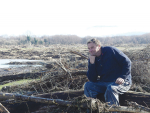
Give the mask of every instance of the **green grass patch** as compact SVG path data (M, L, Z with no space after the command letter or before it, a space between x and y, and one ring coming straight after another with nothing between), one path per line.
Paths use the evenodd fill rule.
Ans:
M10 49L4 48L0 48L0 51L2 51L6 52Z
M0 91L3 87L8 86L14 86L19 85L26 84L30 82L40 80L38 79L21 79L23 80L14 81L6 84L0 85Z

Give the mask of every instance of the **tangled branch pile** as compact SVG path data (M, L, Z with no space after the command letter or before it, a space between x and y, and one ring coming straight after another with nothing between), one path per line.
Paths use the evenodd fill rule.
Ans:
M140 50L134 50L128 51L124 51L127 56L131 59L132 63L132 71L131 69L132 74L132 78L133 82L132 89L134 90L144 92L142 91L146 92L150 92L150 45L147 45L144 49Z
M88 81L86 74L88 62L86 58L85 57L76 55L69 52L64 52L62 49L58 50L59 59L53 59L47 63L46 62L46 67L49 69L45 74L44 76L40 76L39 79L32 79L34 80L29 82L29 83L18 86L18 85L10 87L4 90L1 91L5 92L10 93L22 94L30 96L36 96L40 94L50 93L58 91L77 90L83 89L84 83ZM135 91L139 91L150 92L150 46L148 46L141 50L124 50L123 52L131 59L132 63L132 70L133 84L131 90ZM40 108L40 110L45 110L50 111L47 109L50 109L51 113L65 111L73 113L73 112L77 112L86 111L81 109L83 108L73 109L75 108L70 109L70 107L67 107L67 111L66 108L54 105L47 108ZM88 51L83 51L82 53L86 55L88 55ZM68 96L67 100L69 100L73 99L73 98L69 96L69 93ZM36 113L38 112L33 112Z

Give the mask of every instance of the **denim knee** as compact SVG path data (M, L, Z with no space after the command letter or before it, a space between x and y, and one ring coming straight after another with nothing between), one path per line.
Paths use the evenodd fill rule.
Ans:
M86 82L84 86L84 94L88 97L90 97L89 92L90 83L88 82Z
M88 97L96 98L97 92L94 88L94 83L92 82L86 82L84 86L84 94Z
M116 92L117 91L117 87L119 87L114 85L110 85L108 86L106 91L112 92Z
M86 82L84 86L84 89L89 88L91 86L90 83L91 82Z
M90 90L92 85L91 84L90 82L86 82L84 86L84 91L86 92Z

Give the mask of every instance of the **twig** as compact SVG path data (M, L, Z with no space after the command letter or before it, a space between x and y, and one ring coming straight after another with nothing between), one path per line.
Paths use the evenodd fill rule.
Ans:
M3 113L11 113L3 106L0 102L0 112Z
M143 101L147 107L149 106Z
M55 59L56 64L62 68L65 72L69 74L72 79L71 73L68 71L66 69L62 63L60 62L59 64Z
M28 113L30 113L29 108L27 102L26 105L28 109Z
M0 96L3 97L7 96L9 98L13 98L17 100L30 101L43 103L48 104L54 104L64 106L80 107L83 108L90 108L90 106L86 103L88 102L84 103L79 103L75 104L71 101L67 101L59 99L51 99L38 97L30 96L23 95L10 93L0 93ZM150 108L145 107L137 104L135 102L131 102L129 103L131 107L121 106L112 106L111 108L110 107L108 104L104 104L105 106L105 108L109 108L109 111L127 112L133 113L137 112L135 113L148 113L150 112ZM92 103L92 106L98 106L94 104L96 104L96 103L95 99L91 99ZM100 105L101 105L102 108L103 106L104 105L99 104Z
M87 56L76 51L72 51L72 49L70 52L78 55L86 59L88 59L88 57Z

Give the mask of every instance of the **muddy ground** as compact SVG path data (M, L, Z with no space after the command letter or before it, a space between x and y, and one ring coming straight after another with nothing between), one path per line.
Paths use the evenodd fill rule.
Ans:
M10 75L17 75L23 73L28 73L39 72L46 71L51 67L48 67L47 63L53 62L53 59L57 60L61 58L61 59L69 57L71 57L71 60L78 59L80 59L81 58L77 55L70 55L70 52L68 51L75 49L73 50L81 52L80 51L84 52L84 54L87 54L87 50L86 50L84 45L68 45L70 46L62 45L53 45L48 47L42 46L1 46L0 49L0 59L21 59L36 60L40 60L42 61L32 62L10 62L9 65L28 65L26 66L19 67L7 68L1 68L0 71L0 77ZM40 65L38 66L33 66L35 65ZM70 58L69 59L70 61Z
M67 50L74 50L81 51L83 52L84 50L87 51L87 49L86 45L52 45L50 46L22 46L1 46L0 49L0 59L23 59L40 60L50 60L52 58L58 58L60 57L59 54L64 54L70 51Z
M81 89L83 85L87 80L86 76L85 75L80 77L74 77L68 81L68 76L63 76L67 74L61 69L63 68L56 63L63 63L63 66L64 64L66 70L70 71L83 70L87 70L87 60L77 55L70 53L70 50L74 50L85 54L88 55L86 47L83 45L68 45L70 46L62 45L53 45L48 47L42 46L11 46L13 47L7 46L1 46L0 49L0 59L22 59L37 60L41 60L43 61L31 62L10 62L9 65L28 65L26 66L7 68L1 68L0 71L0 81L1 85L4 85L8 83L12 83L19 80L24 79L40 79L40 84L45 84L41 86L39 86L39 81L34 83L29 83L18 86L12 84L12 86L6 86L1 89L2 92L9 93L19 93L27 95L34 95L56 91L68 90L69 88L72 89ZM41 105L34 103L36 105L32 106L34 104L31 102L28 103L30 110L26 109L27 105L23 102L22 101L19 105L15 104L12 108L12 105L7 104L4 102L2 102L8 110L12 113L18 113L22 110L24 110L20 112L24 113L36 111L38 112L38 109L41 111L40 107ZM53 76L55 75L62 75L62 78L56 79L59 77L52 79L51 78L52 82L49 82L49 77ZM49 107L42 112L50 112ZM58 111L59 113L59 108L58 110L51 110L54 112ZM19 108L23 108L25 107L25 110L21 109L17 109ZM55 106L51 108L54 109L57 107ZM39 108L37 108L34 106L39 106ZM70 84L67 87L66 84ZM36 65L41 65L39 66L34 66ZM22 107L18 107L18 106L22 106ZM43 103L42 106L43 108ZM77 111L79 110L74 110Z
M31 82L20 86L5 87L2 91L4 92L13 93L15 92L27 95L35 95L53 92L57 91L74 90L78 90L83 88L84 83L88 80L86 76L87 64L87 59L75 54L70 53L70 50L73 50L79 52L88 56L88 53L86 45L52 45L48 47L42 46L1 46L0 49L0 59L20 59L39 60L43 61L31 63L33 62L10 62L10 65L14 64L19 65L29 65L31 66L22 67L6 68L0 69L0 79L1 85L22 79L39 79L35 82ZM145 49L136 50L132 50L132 51L127 49L123 50L128 57L133 61L132 71L133 79L133 84L131 90L137 91L148 92L150 91L150 79L150 75L149 68L150 70L149 60L150 52L150 48L145 46ZM83 113L87 110L78 108L77 109L64 107L53 105L48 106L36 104L34 102L35 106L33 107L29 106L30 109L25 108L27 109L21 112L26 113L32 112L35 113L46 113L44 112L51 113ZM11 107L4 102L4 105L10 110ZM72 74L72 72L76 72L79 71L83 71L83 73L78 73ZM22 107L27 107L24 101ZM35 64L42 65L35 68ZM13 108L12 113L17 113ZM20 112L17 108L16 106L16 111ZM32 101L30 104L28 105L33 105ZM39 108L35 108L36 105Z

